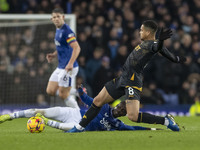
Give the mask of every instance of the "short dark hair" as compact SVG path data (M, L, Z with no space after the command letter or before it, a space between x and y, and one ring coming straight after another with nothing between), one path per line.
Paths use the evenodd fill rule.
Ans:
M57 13L64 14L64 13L63 9L59 8L55 8L52 12L53 13Z
M142 23L144 26L144 27L148 28L154 33L157 31L158 27L157 23L155 21L151 20L147 20Z

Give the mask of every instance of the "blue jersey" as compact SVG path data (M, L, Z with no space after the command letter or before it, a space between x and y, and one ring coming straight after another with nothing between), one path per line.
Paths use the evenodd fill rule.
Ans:
M72 46L71 48L70 43L74 42L75 40L76 42L76 38L74 33L67 24L64 24L61 28L57 29L56 28L55 38L56 39L54 39L57 51L58 57L58 68L64 69L68 63L72 55L72 50L73 52ZM78 65L77 61L75 61L73 66L75 67L79 66Z
M113 107L112 109L108 104L104 104L97 116L86 126L85 130L88 131L105 131L122 130L147 130L147 128L139 126L130 126L125 124L120 120L113 117L112 112ZM91 106L92 102L93 102L93 98L89 97L88 95L84 93L84 94L80 96L81 100L86 104L90 106Z
M114 130L119 130L121 126L125 125L120 120L113 117L112 114L111 107L107 104L105 104L101 109L101 110L97 116L86 126L85 130L88 131L100 131L105 130L109 131Z

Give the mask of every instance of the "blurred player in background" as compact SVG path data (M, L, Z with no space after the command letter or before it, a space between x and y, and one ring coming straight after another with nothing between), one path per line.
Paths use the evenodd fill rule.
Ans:
M165 30L161 29L157 42L155 36L158 28L157 23L151 20L148 20L143 22L140 29L140 36L142 43L135 47L135 49L131 52L126 61L123 67L122 74L121 76L117 78L106 83L102 90L100 92L95 98L88 111L86 112L78 126L76 126L68 132L82 132L87 126L95 117L99 112L104 104L112 102L117 99L124 95L126 96L126 104L127 116L129 120L140 123L159 124L164 125L174 131L178 131L180 130L173 117L169 114L164 117L152 115L153 114L139 112L140 104L140 94L142 90L143 82L143 71L146 66L153 56L159 52L163 56L167 58L171 61L177 63L184 63L186 60L186 58L181 56L176 56L170 52L165 48L163 48L163 41L171 37L172 33L170 29Z
M81 119L81 116L80 109L76 108L66 107L51 107L53 108L41 109L29 109L12 113L11 114L7 114L0 116L0 123L2 123L6 121L18 118L29 118L35 116L35 115L42 118L45 122L45 124L51 127L67 131L77 125ZM125 124L121 121L115 118L119 117L127 115L126 114L126 106L125 101L120 103L114 108L112 108L107 104L103 106L100 112L95 119L91 121L85 129L85 131L103 131L124 130L159 130L161 129L153 128L149 128L138 126L130 126ZM86 104L90 106L94 100L82 91L84 90L80 87L78 90L81 100ZM54 119L52 120L49 119Z
M51 19L54 24L56 28L55 40L56 50L55 52L47 54L46 58L49 64L51 62L53 58L58 58L58 65L54 72L51 74L47 87L46 91L49 95L53 96L58 95L61 99L65 100L66 105L70 107L74 107L74 108L78 107L77 103L74 97L70 95L70 90L72 90L72 86L74 83L76 76L78 72L78 64L76 60L80 52L80 47L76 39L75 34L70 28L64 21L64 13L62 9L58 8L57 8L52 11L52 17ZM75 88L71 93L75 92Z
M200 94L197 94L194 99L194 104L192 104L189 110L190 116L200 116Z

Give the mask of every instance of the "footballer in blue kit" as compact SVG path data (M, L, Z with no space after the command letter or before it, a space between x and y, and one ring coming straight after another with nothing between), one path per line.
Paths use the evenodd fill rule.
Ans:
M80 47L76 39L75 34L67 24L65 23L64 18L64 13L62 9L58 8L57 8L52 11L52 17L51 19L54 24L56 28L55 38L54 39L56 47L56 51L52 53L47 54L46 58L49 64L50 63L51 63L54 58L58 58L58 66L50 76L46 91L48 95L52 96L56 96L57 95L62 99L64 100L67 106L75 108L78 108L78 105L75 99L74 95L76 90L73 87L75 80L77 74L79 69L78 65L77 60L76 60L80 52Z
M154 128L149 128L138 126L130 126L125 124L120 120L113 117L112 112L113 109L107 104L103 106L101 112L86 126L85 131L106 131L123 130L157 130Z
M75 33L71 30L69 26L65 23L60 29L58 28L56 29L55 40L54 38L55 42L58 55L58 68L65 69L65 68L69 61L71 57L73 50L71 46L70 45L71 43L76 41ZM73 65L74 68L79 66L78 65L78 64L76 60L75 61Z
M5 122L11 120L19 118L29 118L35 116L35 115L44 119L45 124L53 128L56 128L65 131L72 129L75 125L79 125L78 124L81 119L81 111L79 108L63 107L52 107L50 108L40 109L34 108L25 110L17 111L13 113L2 115L0 117L0 124ZM85 131L104 131L125 130L160 130L162 129L153 128L149 128L138 126L130 126L125 124L120 120L115 118L125 116L127 112L126 111L125 102L120 102L117 106L113 108L106 104L103 106L100 112L88 125L84 130ZM86 93L84 93L82 88L77 89L81 99L85 104L90 105L92 104L93 98L89 97Z

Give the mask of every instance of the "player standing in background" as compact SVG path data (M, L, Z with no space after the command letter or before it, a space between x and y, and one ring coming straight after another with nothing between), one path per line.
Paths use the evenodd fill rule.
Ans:
M161 124L166 126L175 132L180 130L178 126L171 115L169 114L164 117L152 115L153 114L139 112L140 104L140 94L142 90L143 82L142 83L143 77L143 71L146 66L153 56L159 52L159 53L173 62L178 63L184 63L186 60L186 58L181 56L175 56L165 48L163 48L163 41L171 37L172 33L170 29L165 30L161 29L158 39L158 41L154 41L156 40L155 36L158 28L157 23L151 20L148 20L143 22L140 29L140 36L142 43L135 47L135 49L131 52L126 61L123 67L122 74L121 76L117 78L106 83L102 90L100 92L95 98L88 111L86 112L78 126L76 126L68 132L82 132L87 126L95 117L99 112L104 104L109 103L119 98L124 95L126 96L126 107L127 115L128 119L134 122L142 123L157 124Z
M55 40L56 50L55 52L47 54L46 58L49 64L51 62L53 58L58 57L58 66L55 70L51 75L47 86L46 92L50 95L52 96L59 95L60 98L64 100L67 106L72 107L78 107L77 103L73 96L70 95L70 91L75 80L76 76L78 72L78 64L76 60L80 52L80 47L77 41L74 33L70 28L64 21L64 13L62 9L58 8L57 8L52 11L52 17L51 19L54 24L56 28Z

